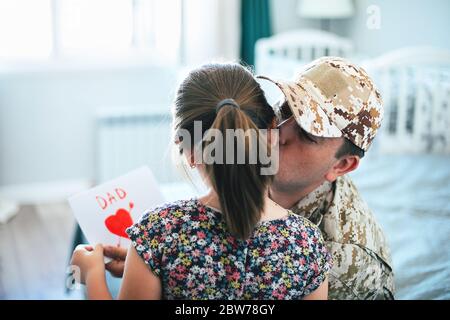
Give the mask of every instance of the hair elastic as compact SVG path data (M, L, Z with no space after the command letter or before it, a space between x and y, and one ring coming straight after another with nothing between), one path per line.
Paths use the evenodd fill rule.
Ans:
M228 105L232 106L238 109L240 109L240 107L234 99L223 99L225 100L221 100L216 106L216 114L223 106Z

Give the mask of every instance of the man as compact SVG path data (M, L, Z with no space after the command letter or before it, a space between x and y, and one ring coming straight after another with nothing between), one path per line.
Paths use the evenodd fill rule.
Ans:
M277 82L264 77L260 77L274 82L285 95L278 110L280 121L280 168L271 187L270 196L275 202L309 219L320 227L328 247L333 256L334 265L329 276L329 299L394 299L394 282L390 252L383 232L347 174L357 168L360 160L368 149L380 125L383 111L381 98L372 81L363 69L341 58L326 57L316 60L306 67L293 82Z
M275 82L286 97L279 105L280 131L280 167L270 191L271 198L282 206L308 218L319 226L329 249L333 256L333 266L329 278L329 299L394 299L394 285L391 258L384 234L347 174L357 168L360 160L368 149L380 125L382 117L382 102L379 94L371 80L364 70L340 58L322 58L311 63L297 78L295 82ZM116 260L107 265L107 269L119 277L123 271L123 261L126 255L126 251L107 246L104 254Z

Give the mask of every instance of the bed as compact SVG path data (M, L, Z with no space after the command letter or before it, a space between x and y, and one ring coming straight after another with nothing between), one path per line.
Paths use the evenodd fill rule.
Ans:
M396 287L396 299L450 299L450 252L449 248L450 238L450 158L445 155L394 155L372 154L368 153L367 158L362 161L360 168L351 175L358 188L384 230L390 244L393 261Z

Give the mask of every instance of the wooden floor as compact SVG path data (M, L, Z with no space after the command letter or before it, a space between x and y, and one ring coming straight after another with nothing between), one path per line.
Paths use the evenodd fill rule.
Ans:
M69 250L71 245L74 229L74 219L67 204L48 204L50 205L26 206L21 207L19 212L7 224L0 224L0 299L77 299L83 296L79 289L66 293L66 270L69 258Z

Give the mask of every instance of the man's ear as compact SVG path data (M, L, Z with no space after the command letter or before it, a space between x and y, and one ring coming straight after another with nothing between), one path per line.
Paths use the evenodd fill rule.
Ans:
M335 181L337 178L343 175L353 171L357 169L359 165L360 159L358 156L353 155L349 155L343 157L337 161L325 176L325 179L331 182Z

